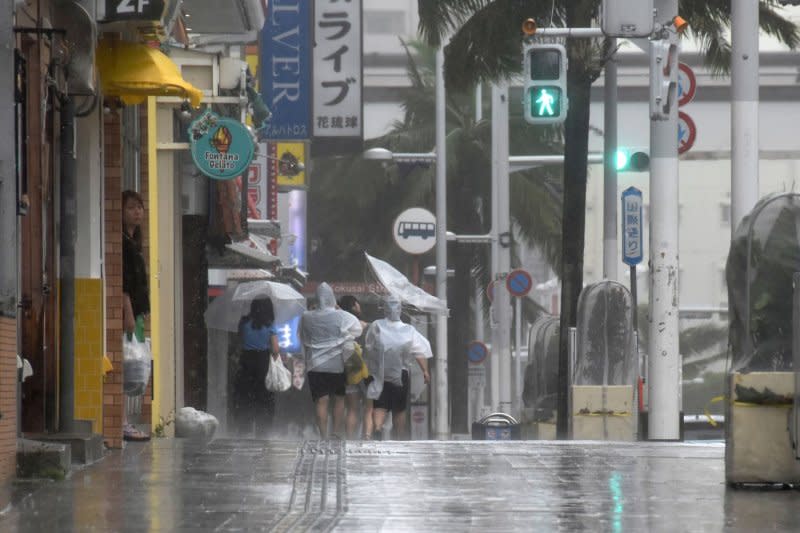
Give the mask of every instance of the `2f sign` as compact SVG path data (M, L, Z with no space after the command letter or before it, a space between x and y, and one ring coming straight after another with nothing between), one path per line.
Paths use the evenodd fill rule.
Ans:
M121 20L155 20L160 19L164 11L164 0L106 0L105 5L106 16L104 20L110 22Z
M118 5L116 9L116 13L142 13L146 7L150 4L150 0L121 0Z

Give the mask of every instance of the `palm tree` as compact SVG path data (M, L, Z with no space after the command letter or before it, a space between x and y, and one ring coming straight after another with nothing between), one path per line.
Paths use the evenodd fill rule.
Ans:
M590 27L598 16L601 0L419 0L420 32L430 45L439 47L445 35L453 34L445 51L445 80L449 91L470 87L479 82L497 80L519 72L522 64L520 30L522 21L532 17L542 26L567 27ZM560 275L562 286L561 311L561 336L559 366L559 438L565 438L567 431L567 411L568 363L567 340L568 328L575 325L577 302L583 283L583 266L590 96L591 84L598 77L607 58L613 53L607 40L569 39L567 43L568 64L567 85L570 107L564 127L564 164L562 226L562 261ZM727 71L731 47L724 34L730 17L730 0L680 0L679 11L690 23L690 34L697 38L705 54L705 60L719 71ZM778 0L760 0L760 24L763 30L794 48L800 39L797 27L774 11Z
M315 160L315 180L311 188L309 222L312 238L311 271L315 278L343 279L363 270L363 250L386 257L397 265L409 260L393 243L388 229L397 215L407 207L434 205L434 169L420 166L394 166L383 169L377 163L356 158ZM488 120L475 121L473 97L468 93L451 91L447 94L448 229L458 234L486 233L489 228L489 217L484 214L490 195L491 128ZM467 364L454 364L463 359L469 331L470 297L474 290L473 283L486 286L488 255L485 245L451 245L450 264L456 272L448 299L454 327L449 328L451 398L453 407L453 427L459 432L466 432ZM560 182L550 168L515 173L511 178L512 216L516 228L527 246L539 246L553 268L558 268L560 231ZM403 95L404 116L387 135L371 141L367 145L384 147L396 152L426 152L435 144L434 50L419 43L411 43L408 51L408 72L412 87ZM557 153L561 148L560 132L555 128L540 129L529 127L518 111L511 119L513 148L522 151L533 146L542 153ZM420 259L434 261L431 254ZM482 274L473 280L473 270Z

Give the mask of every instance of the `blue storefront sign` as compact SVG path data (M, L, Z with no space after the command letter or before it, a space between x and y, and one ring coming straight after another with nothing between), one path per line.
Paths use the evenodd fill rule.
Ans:
M220 116L210 111L207 111L191 124L189 131L191 142L191 152L194 163L202 173L213 179L222 180L233 179L245 173L253 158L255 150L255 146L252 136L245 126L235 119Z
M262 31L259 63L260 75L260 90L264 101L272 113L266 132L266 138L274 140L297 140L310 138L311 134L311 18L311 2L307 0L272 0L268 3L266 21Z
M299 315L285 323L275 324L275 329L281 354L282 353L293 354L302 352L302 348L299 336L299 329L301 316Z

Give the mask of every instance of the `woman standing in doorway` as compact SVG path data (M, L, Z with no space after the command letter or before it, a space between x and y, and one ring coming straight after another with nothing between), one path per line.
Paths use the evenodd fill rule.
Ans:
M128 190L122 193L123 225L123 328L129 339L134 334L139 342L145 342L144 325L145 317L150 311L148 280L145 261L142 252L142 235L141 226L144 216L144 203L142 197L137 192ZM130 441L144 441L149 440L149 436L127 422L127 415L123 408L123 439Z
M281 364L277 335L274 326L274 311L272 301L268 298L260 298L252 301L249 314L243 317L239 324L239 332L242 348L239 358L239 364L235 379L233 394L234 411L233 416L237 433L242 436L250 436L254 429L256 438L262 438L271 425L274 414L274 394L266 389L265 380L270 364Z

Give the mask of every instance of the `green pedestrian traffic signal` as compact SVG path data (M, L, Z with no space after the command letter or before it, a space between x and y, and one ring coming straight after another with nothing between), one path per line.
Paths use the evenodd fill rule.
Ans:
M527 44L523 50L525 81L523 103L525 120L532 124L553 124L560 123L565 120L568 108L566 89L567 58L565 48L557 44Z
M554 86L532 86L529 90L529 96L531 100L531 116L535 118L549 118L561 116L561 109L562 91L560 87Z

